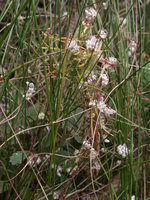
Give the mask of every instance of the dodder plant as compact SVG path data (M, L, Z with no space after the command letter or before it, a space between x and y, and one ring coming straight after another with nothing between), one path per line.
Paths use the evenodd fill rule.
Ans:
M0 38L1 56L2 75L1 80L2 85L1 90L1 143L0 147L1 157L1 175L0 194L3 199L87 199L134 199L141 196L146 199L146 178L143 186L139 188L139 183L142 179L141 163L145 163L147 157L142 155L146 145L142 143L142 135L148 131L142 119L143 104L141 97L142 86L141 81L141 74L148 63L143 64L143 34L142 30L144 5L137 1L121 3L117 1L95 2L94 0L90 3L82 2L58 1L47 2L43 1L42 14L38 6L38 2L30 1L25 1L22 6L6 2L5 12L1 15L0 19L17 9L12 21ZM74 6L72 11L70 6Z

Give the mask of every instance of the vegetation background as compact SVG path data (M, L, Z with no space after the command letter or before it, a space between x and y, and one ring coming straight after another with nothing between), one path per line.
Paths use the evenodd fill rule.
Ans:
M26 200L65 199L72 200L79 199L84 200L97 199L146 200L150 199L150 137L149 133L150 127L150 63L149 59L150 53L150 2L146 0L110 0L104 1L96 0L0 0L0 123L0 199L7 199L11 200L18 199ZM107 97L107 106L112 108L117 112L113 115L105 116L103 120L100 118L98 106L90 107L89 102L100 95ZM105 40L100 39L99 49L95 51L86 49L86 41L94 34L97 38L99 29L106 29L109 37ZM103 64L98 58L100 54L104 55L105 60L112 56L118 59L118 65L113 71L104 69ZM97 86L92 79L93 74L99 78L103 68L109 78L109 85L103 89L100 78ZM97 12L95 19L87 27L85 16L85 10L93 7ZM117 146L126 144L129 151L124 159L117 151ZM78 52L70 52L68 43L74 39L80 47ZM135 41L137 48L133 55L129 56L130 41ZM91 152L93 148L97 158L93 162ZM123 19L126 19L126 26L122 27ZM94 164L98 165L99 169L93 169ZM106 127L101 123L104 119ZM104 3L108 4L106 10Z

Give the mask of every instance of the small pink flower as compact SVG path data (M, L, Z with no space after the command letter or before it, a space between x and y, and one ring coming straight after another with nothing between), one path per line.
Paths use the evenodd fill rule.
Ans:
M99 41L95 36L91 36L86 42L86 48L90 50L95 50L96 51L98 49L99 45Z
M90 21L94 19L96 17L97 13L95 9L91 7L91 8L85 10L85 16L86 20Z

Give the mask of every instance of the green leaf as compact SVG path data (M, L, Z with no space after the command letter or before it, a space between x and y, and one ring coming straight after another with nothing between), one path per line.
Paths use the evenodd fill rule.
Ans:
M12 165L17 165L22 164L22 163L26 158L22 151L18 151L14 153L13 153L10 158L10 161ZM30 154L29 153L29 151L25 151L26 155Z
M39 110L40 106L39 103L37 103L33 106L35 107L31 106L27 109L26 114L29 120L30 121L34 120L34 122L37 118L37 112L36 114L35 109L38 110Z
M82 138L81 136L77 135L76 134L74 138L78 143L82 144L83 143Z

